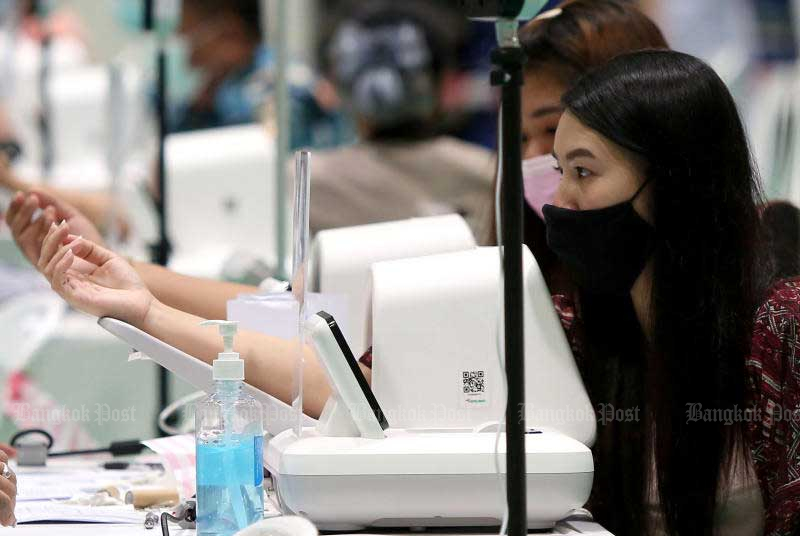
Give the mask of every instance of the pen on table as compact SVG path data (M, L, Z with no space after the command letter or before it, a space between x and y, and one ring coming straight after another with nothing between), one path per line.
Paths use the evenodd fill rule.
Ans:
M103 469L110 470L144 469L163 470L164 466L160 463L144 463L138 462L116 461L110 461L102 464Z

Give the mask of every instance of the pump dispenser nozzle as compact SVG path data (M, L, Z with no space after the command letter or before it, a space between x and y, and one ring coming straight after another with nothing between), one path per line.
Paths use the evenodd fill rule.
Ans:
M240 358L239 354L233 351L235 336L238 330L238 322L233 321L211 320L201 322L200 326L218 326L220 334L223 338L224 351L218 354L218 359L214 360L213 365L213 376L214 380L244 380L244 363Z

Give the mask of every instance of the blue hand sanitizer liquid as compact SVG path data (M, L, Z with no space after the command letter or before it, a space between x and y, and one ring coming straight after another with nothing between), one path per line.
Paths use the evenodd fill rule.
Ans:
M214 364L215 392L198 403L195 411L196 432L197 534L201 536L229 536L262 519L264 510L263 477L263 413L260 403L243 391L243 363L232 350L232 334L229 343L226 339L226 350ZM218 324L230 328L230 323Z

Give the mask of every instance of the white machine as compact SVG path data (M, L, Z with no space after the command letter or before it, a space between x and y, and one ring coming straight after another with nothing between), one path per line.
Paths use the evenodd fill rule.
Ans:
M118 79L114 82L111 68L103 66L87 66L53 71L49 81L48 92L53 160L52 176L76 186L92 189L106 188L109 182L107 160L111 142L119 144L116 150L123 154L129 154L141 140L147 123L141 119L146 116L147 104L144 78L134 66L119 66L117 73ZM21 124L19 130L24 152L19 171L24 175L40 179L42 150L40 133L37 127L40 106L37 79L30 79L30 86L20 100L19 109L12 112L13 118ZM112 140L112 131L119 137ZM112 98L116 107L112 111Z
M308 517L322 530L356 530L368 527L494 526L500 524L505 511L504 480L504 433L436 430L402 430L389 428L385 416L363 377L345 340L331 316L320 313L306 324L334 391L315 429L307 428L299 438L292 429L282 433L269 442L265 456L266 467L270 470L283 513L295 513ZM593 455L585 445L554 430L531 430L526 437L528 516L529 528L549 528L588 501L593 479Z
M203 130L169 135L166 140L165 151L166 166L169 185L166 200L169 226L168 233L175 247L170 266L175 270L192 275L214 277L221 275L224 262L236 254L254 255L273 267L276 262L277 241L275 211L276 184L273 179L274 145L260 123ZM291 229L287 221L286 230Z
M477 244L465 220L458 214L447 215L373 224L321 231L316 236L312 245L310 274L311 288L321 293L346 295L348 300L348 310L345 334L355 353L360 355L367 349L369 342L368 324L370 305L370 271L373 263L383 261L473 249Z
M372 267L372 330L373 350L372 387L393 426L403 428L475 428L488 421L496 421L505 410L504 373L498 353L502 346L500 261L497 247L377 263ZM596 429L596 416L583 384L543 277L530 251L524 247L525 380L526 420L531 426L552 428L587 445L593 445Z

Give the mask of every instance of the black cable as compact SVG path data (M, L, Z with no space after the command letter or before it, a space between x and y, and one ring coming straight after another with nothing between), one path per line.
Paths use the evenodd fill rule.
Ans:
M169 512L164 512L161 514L160 521L162 533L162 536L170 536L169 527L169 521L180 522L181 520L173 516Z
M140 440L125 440L113 442L107 447L103 448L52 452L48 452L48 457L58 457L91 454L104 453L108 452L115 456L133 455L138 454L145 448ZM51 434L45 430L41 429L28 429L20 431L10 438L9 444L13 447L17 445L17 441L25 436L35 434L39 434L45 437L47 441L47 449L53 448L54 440Z
M48 432L42 429L28 429L20 431L11 437L9 444L13 447L15 447L18 440L28 435L37 434L43 435L48 441L47 447L48 451L52 446L54 442L52 435Z
M80 450L66 451L56 452L47 454L50 457L58 457L91 454L104 453L108 452L115 456L133 455L138 454L146 447L138 440L122 441L112 442L108 447L104 448Z

